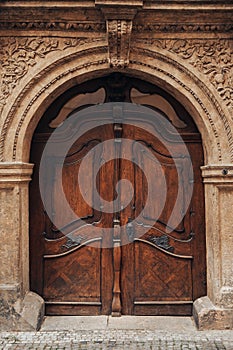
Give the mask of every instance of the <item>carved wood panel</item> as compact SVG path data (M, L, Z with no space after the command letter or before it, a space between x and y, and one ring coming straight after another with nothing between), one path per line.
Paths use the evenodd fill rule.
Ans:
M56 305L56 314L60 312L59 309L61 305L64 313L66 306L73 304L73 308L76 308L77 313L81 314L86 312L89 307L96 310L96 314L99 314L101 309L101 264L101 239L91 246L81 246L73 250L57 255L48 255L44 256L44 281L43 296L45 300L47 310L47 314L53 314Z
M153 303L157 301L188 301L192 302L191 264L192 257L183 257L183 258L169 252L164 251L164 249L159 249L152 244L145 241L140 241L136 240L134 250L135 248L135 303L139 303L141 301L145 301Z

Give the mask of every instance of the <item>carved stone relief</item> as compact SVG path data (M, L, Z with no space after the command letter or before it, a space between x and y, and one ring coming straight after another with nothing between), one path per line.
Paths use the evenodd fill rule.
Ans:
M27 74L32 66L36 65L39 59L43 59L50 53L54 51L63 51L69 48L83 45L94 40L95 39L89 38L54 38L32 37L24 38L26 37L6 38L1 38L0 45L0 64L1 68L0 83L0 111L5 104L7 99L21 79ZM99 41L96 38L95 41Z
M193 23L187 24L175 24L173 23L169 24L165 24L155 23L157 24L150 23L147 23L143 24L135 24L133 27L133 31L136 32L143 33L141 32L152 33L160 32L165 33L177 33L198 32L209 32L213 33L214 31L217 32L224 32L224 33L228 32L228 33L233 31L233 24L197 24L199 23L191 24Z
M233 55L233 41L224 39L216 40L209 40L191 39L189 40L185 39L159 40L153 39L149 40L145 39L136 40L145 44L167 50L175 54L179 55L182 59L187 60L189 64L193 65L199 71L205 74L216 89L231 112L233 108L233 63L232 59Z
M132 20L107 20L107 27L109 47L109 59L111 67L123 67L127 66L129 62L130 40L132 29Z
M57 22L49 21L40 21L36 22L24 21L17 21L15 22L0 22L0 30L25 30L23 31L30 30L46 31L55 31L60 30L58 31L81 32L105 32L105 23L94 23L90 22L84 23L73 21L55 21Z

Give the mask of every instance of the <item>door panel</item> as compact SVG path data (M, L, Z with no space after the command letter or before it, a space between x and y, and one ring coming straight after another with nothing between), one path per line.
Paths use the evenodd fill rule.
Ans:
M192 306L192 292L191 269L192 257L179 257L170 253L166 252L158 247L153 246L153 244L145 241L137 240L135 242L135 284L134 313L144 315L154 314L153 306L162 313L168 303L170 306L179 304L179 314L186 314L188 302ZM148 305L152 307L150 311Z
M162 249L153 245L152 243L141 240L136 240L135 243L135 302L149 302L153 303L154 300L159 301L176 301L180 300L191 301L192 297L191 270L191 263L192 257L180 257L170 253L166 252Z
M98 315L101 311L101 293L102 289L101 282L102 278L101 273L101 256L102 252L101 247L101 240L97 240L92 246L83 245L61 254L44 256L44 284L43 295L46 301L47 311L49 315L57 314L59 309L61 313L70 315L71 304L72 306L72 312L85 315L91 313Z

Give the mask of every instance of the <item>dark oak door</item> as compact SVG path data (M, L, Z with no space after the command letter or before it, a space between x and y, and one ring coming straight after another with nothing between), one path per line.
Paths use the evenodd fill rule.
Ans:
M54 165L41 180L45 189L46 197L52 216L48 216L42 202L39 186L39 167L42 153L51 133L41 132L34 135L31 153L31 161L36 164L30 190L30 266L31 288L45 299L47 315L98 315L103 314L122 315L191 315L193 301L206 293L205 272L204 196L200 168L203 162L202 146L200 136L196 129L185 123L179 130L179 139L175 137L171 128L161 122L164 117L161 112L155 111L152 119L146 117L145 110L138 109L137 114L128 103L122 115L122 107L116 103L116 109L106 103L100 113L84 114L82 118L77 115L74 128L63 129L55 142ZM88 128L73 144L66 156L64 162L59 151L61 144L67 141L74 130L86 130L85 125L94 125L97 119L103 120L103 126ZM79 175L81 163L86 159L82 174L81 184L85 191L85 200L81 192ZM66 211L66 207L62 206L63 194L73 211ZM121 180L126 180L131 183L133 192L126 186ZM183 142L190 153L184 153ZM111 210L105 211L107 201ZM62 187L58 179L62 177Z

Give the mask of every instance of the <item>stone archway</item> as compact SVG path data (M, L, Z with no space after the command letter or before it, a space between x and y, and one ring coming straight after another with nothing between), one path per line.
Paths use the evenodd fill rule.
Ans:
M83 43L83 47L79 51L71 45L57 61L50 53L48 61L41 61L40 65L30 69L31 74L25 74L20 83L15 90L16 95L8 97L8 104L2 109L1 140L0 149L1 153L0 176L1 197L3 201L1 220L3 229L4 245L2 255L3 262L1 276L5 283L1 282L2 296L2 302L4 306L3 323L6 328L30 329L38 327L43 311L43 301L37 296L29 291L28 256L28 185L33 166L28 163L31 138L34 130L46 107L63 91L69 87L112 70L109 66L106 50L106 43L103 39L94 50L93 43ZM207 78L193 70L174 54L169 51L155 47L151 50L141 50L140 45L131 52L129 63L126 68L116 68L157 84L171 93L183 104L193 117L202 136L205 152L205 165L203 169L203 176L205 184L207 252L207 273L208 295L195 303L194 308L194 314L200 328L232 328L233 289L231 263L231 242L233 238L231 230L231 207L233 203L233 181L231 121L229 115L228 109L224 107L218 94L210 89L210 84ZM31 318L33 308L35 318Z

